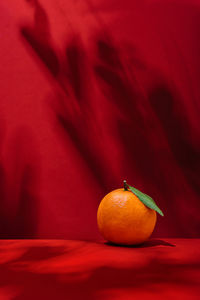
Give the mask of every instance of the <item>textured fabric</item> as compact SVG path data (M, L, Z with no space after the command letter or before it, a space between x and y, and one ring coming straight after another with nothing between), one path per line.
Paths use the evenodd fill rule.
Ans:
M85 299L90 300L95 299L102 300L163 299L171 299L194 300L199 299L200 287L200 240L190 239L176 239L158 240L154 239L138 248L117 247L100 243L75 241L53 240L13 240L1 241L0 246L0 299L7 300L13 299L18 300L33 300L37 299L60 300L76 300Z
M10 0L0 2L0 26L1 30L0 53L0 237L34 237L80 239L95 239L99 237L96 224L96 212L98 204L104 195L113 189L121 187L124 178L132 185L153 197L165 214L164 218L159 217L154 236L173 237L198 237L200 233L199 170L199 144L200 54L199 32L200 28L200 0L194 0L109 0L68 1L60 0Z

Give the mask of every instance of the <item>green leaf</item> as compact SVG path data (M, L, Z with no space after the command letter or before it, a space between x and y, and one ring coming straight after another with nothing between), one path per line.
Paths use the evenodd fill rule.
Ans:
M164 216L163 212L162 212L156 204L154 200L149 196L143 193L137 189L127 184L132 193L134 193L140 200L140 201L148 207L154 210L162 216Z

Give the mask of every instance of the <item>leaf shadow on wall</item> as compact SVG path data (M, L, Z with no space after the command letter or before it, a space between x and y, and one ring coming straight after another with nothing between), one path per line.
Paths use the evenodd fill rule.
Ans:
M145 125L138 106L141 99L141 95L136 86L137 83L132 81L127 77L121 57L120 49L117 49L108 32L106 34L106 39L96 36L94 42L96 45L97 51L96 55L99 62L91 68L87 60L87 55L79 35L68 40L65 49L65 57L60 58L61 54L56 49L51 37L48 17L44 9L40 4L38 0L31 0L34 10L34 22L33 26L25 25L21 28L21 33L26 43L30 46L29 50L32 55L36 55L36 60L41 66L45 66L44 72L54 85L53 95L57 95L53 99L51 105L58 124L58 131L63 142L70 138L76 149L87 164L90 170L102 188L106 191L108 186L118 186L117 180L115 181L115 173L106 177L107 171L105 164L106 158L99 154L100 145L95 130L95 120L91 118L92 114L92 102L95 103L90 94L90 76L94 76L99 88L106 92L107 99L122 112L126 120L118 121L118 130L119 140L128 154L127 158L131 168L137 169L138 174L149 179L148 169L152 169L154 173L151 177L153 182L154 178L159 179L159 171L155 172L156 156L145 134ZM135 56L135 63L145 69L146 66ZM50 75L52 75L57 85L54 83Z
M107 185L111 177L110 175L105 181L105 173L106 169L102 163L102 159L97 150L99 145L89 138L93 134L93 129L95 126L95 120L90 117L91 111L89 89L90 88L85 75L88 70L87 57L79 36L73 37L69 40L65 48L65 55L60 59L61 54L56 49L51 38L48 17L44 9L37 0L32 0L31 3L34 9L34 22L33 26L23 25L20 31L28 51L34 56L36 61L40 66L44 73L50 81L53 87L52 96L53 100L49 103L57 121L57 125L58 133L66 148L67 146L66 140L70 138L76 149L84 160L97 181L104 189Z
M129 69L124 54L115 42L108 30L107 31L102 23L102 34L97 33L93 39L93 43L96 48L94 66L88 60L88 54L79 35L67 38L68 42L63 47L63 53L58 52L51 37L48 15L38 0L27 1L32 5L34 12L34 22L32 26L26 24L21 27L20 33L27 48L51 83L52 91L51 109L57 124L57 132L67 152L68 138L72 141L73 145L87 165L91 173L101 187L104 194L110 186L119 186L118 177L107 172L106 157L101 151L101 143L95 130L96 120L92 118L94 101L90 94L90 76L94 79L99 89L116 109L121 112L121 117L116 116L116 129L118 138L115 147L122 146L128 165L128 175L132 178L132 169L136 175L134 179L139 188L143 187L140 182L144 182L149 194L159 196L161 207L167 206L166 210L172 213L171 224L174 235L183 236L187 230L181 222L177 222L176 217L177 210L176 205L175 192L170 186L171 178L167 180L167 176L162 175L166 166L163 162L162 153L158 156L159 142L151 141L149 120L154 123L155 134L158 126L162 132L164 141L170 145L170 150L176 162L168 167L168 172L172 174L172 178L177 180L177 184L182 185L182 181L173 174L173 169L177 164L194 190L199 193L198 179L195 170L198 153L184 135L183 122L184 108L179 108L179 112L174 110L173 104L182 100L178 97L174 98L173 93L165 82L161 85L156 83L150 92L144 93L138 83L137 68L142 68L144 72L150 70L151 76L155 72L147 63L140 58L134 48L132 53L133 64ZM168 113L171 118L166 118ZM123 176L127 171L123 170Z

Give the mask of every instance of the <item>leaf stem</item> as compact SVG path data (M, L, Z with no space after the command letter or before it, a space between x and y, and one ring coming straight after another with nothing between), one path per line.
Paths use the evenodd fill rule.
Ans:
M128 191L128 185L125 179L123 182L124 191Z

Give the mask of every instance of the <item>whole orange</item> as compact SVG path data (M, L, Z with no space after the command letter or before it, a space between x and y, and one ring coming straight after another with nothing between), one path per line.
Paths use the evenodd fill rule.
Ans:
M99 206L97 214L97 221L99 230L102 235L106 240L116 244L129 245L133 245L140 244L147 240L153 232L156 222L157 216L155 211L149 208L142 203L136 195L129 190L125 190L121 188L122 189L117 189L107 194L102 200Z

